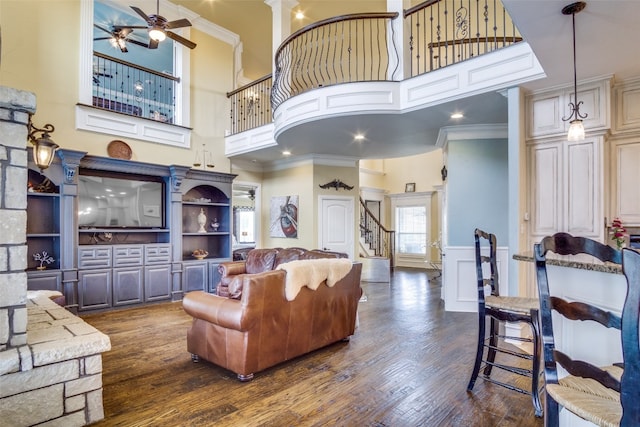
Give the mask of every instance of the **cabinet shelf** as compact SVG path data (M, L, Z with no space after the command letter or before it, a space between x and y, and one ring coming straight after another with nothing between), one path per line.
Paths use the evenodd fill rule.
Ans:
M57 193L53 193L33 192L27 192L27 196L30 197L57 197L60 195Z
M34 238L53 237L60 237L60 234L58 233L29 233L28 235L27 233L27 238Z
M217 202L204 203L202 202L191 202L183 201L182 203L183 205L202 206L213 206L230 207L229 203Z
M171 230L167 229L138 229L134 228L122 229L100 228L93 228L89 229L79 229L79 233L167 233Z
M200 233L198 232L192 233L183 233L183 236L214 236L225 235L229 235L229 232L215 232L211 231L213 232Z

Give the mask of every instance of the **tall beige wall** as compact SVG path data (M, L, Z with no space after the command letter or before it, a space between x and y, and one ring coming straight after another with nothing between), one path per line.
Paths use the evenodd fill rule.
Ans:
M289 247L294 246L308 248L313 247L315 242L314 213L315 206L313 192L313 165L309 163L296 167L265 173L262 185L262 207L260 219L262 226L262 247ZM273 197L286 196L299 195L298 218L298 238L279 238L270 236L271 227L278 227L279 223L270 217L270 204Z
M49 122L56 127L52 137L62 148L86 151L93 155L108 156L106 148L111 140L120 138L109 135L75 130L75 107L79 99L80 20L81 4L80 0L1 0L0 5L0 27L2 31L2 54L0 72L0 81L5 85L33 92L38 96L37 114L33 117L35 124L40 126ZM202 150L203 142L213 154L216 171L229 172L229 162L224 155L224 130L229 127L229 105L225 94L233 88L233 47L193 28L189 38L199 45L191 53L190 65L192 148L186 149L132 139L125 140L133 150L133 160L161 164L174 164L191 166L195 157L195 150Z

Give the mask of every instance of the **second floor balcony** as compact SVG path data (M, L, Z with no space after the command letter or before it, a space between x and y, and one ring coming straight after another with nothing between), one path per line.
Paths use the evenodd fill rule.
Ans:
M294 33L283 42L275 54L275 72L229 93L230 109L230 124L225 137L225 154L232 159L266 162L279 160L283 151L295 147L295 156L311 154L361 158L382 158L417 154L436 147L439 129L448 124L506 124L506 99L497 91L544 76L543 71L531 49L522 39L499 0L429 0L403 12L367 13L338 16L312 24ZM176 103L175 92L180 79L96 54L94 58L93 106L165 123L175 123ZM476 121L449 122L451 113L471 109L485 110ZM357 133L363 143L353 143ZM309 135L314 135L314 143L308 143Z

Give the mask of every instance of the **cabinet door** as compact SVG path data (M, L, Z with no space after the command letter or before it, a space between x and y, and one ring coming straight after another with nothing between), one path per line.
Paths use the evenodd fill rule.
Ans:
M620 145L615 146L615 159L616 164L614 168L615 174L614 178L616 183L615 198L615 211L613 215L619 217L626 225L636 225L640 224L640 191L638 191L638 186L640 182L640 142L628 144Z
M118 306L130 304L134 304L143 302L143 284L142 267L135 267L131 268L121 268L113 269L113 305Z
M208 282L208 262L198 262L196 263L187 263L183 265L183 288L184 292L199 290L207 290L206 286Z
M531 204L530 208L531 216L531 234L534 241L538 241L543 237L561 230L561 213L562 181L561 166L562 153L560 144L539 144L530 147L530 190Z
M145 267L144 287L145 289L145 301L152 301L169 299L171 295L171 272L170 265L165 264L163 265L153 265Z
M604 219L600 210L603 188L599 185L601 181L599 145L596 139L592 138L579 142L566 142L565 165L566 187L565 208L566 216L564 220L565 224L563 230L571 234L600 240L603 236L603 225Z
M111 307L111 291L112 285L111 280L112 278L111 269L97 269L95 270L82 270L78 272L79 281L78 286L79 310L102 309Z
M43 272L37 271L29 271L28 274L27 290L47 290L58 291L63 292L62 288L61 279L62 275L60 271L48 271Z

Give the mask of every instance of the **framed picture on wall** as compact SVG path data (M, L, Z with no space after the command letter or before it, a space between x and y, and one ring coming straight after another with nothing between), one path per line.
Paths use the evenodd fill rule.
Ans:
M405 192L415 192L415 183L406 183L405 186Z
M288 196L272 197L270 203L270 218L271 222L270 233L270 237L297 238L298 226L298 208L299 204L297 195Z

